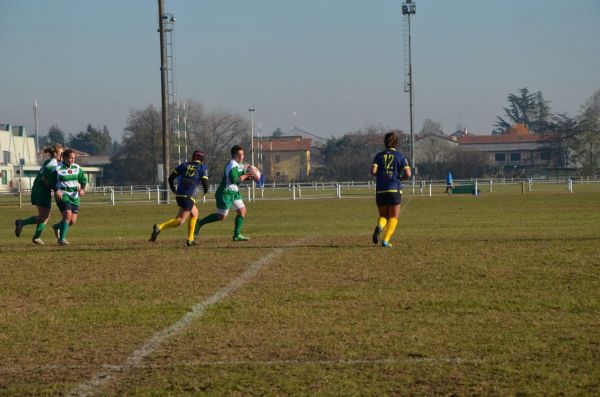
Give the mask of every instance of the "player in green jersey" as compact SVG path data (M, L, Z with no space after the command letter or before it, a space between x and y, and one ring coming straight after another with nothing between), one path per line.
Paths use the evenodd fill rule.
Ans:
M62 221L54 225L53 228L59 245L65 245L69 244L66 238L68 233L69 227L75 224L78 218L78 212L80 204L80 197L84 195L87 179L82 168L75 163L75 154L72 149L68 149L63 153L62 162L55 170L56 177L55 194L57 204L62 214Z
M215 194L217 210L216 212L205 217L196 223L195 232L195 238L198 235L200 228L209 223L224 220L227 216L229 209L233 207L237 211L233 236L233 241L246 241L250 239L241 233L246 213L246 209L239 188L240 182L254 178L253 174L247 172L243 165L244 155L244 149L241 145L236 145L231 148L231 159L225 168L223 176Z
M44 245L41 235L50 217L52 199L51 194L52 188L55 184L53 172L59 163L63 148L61 144L56 144L44 149L44 153L48 154L49 158L44 162L37 175L34 181L31 193L31 204L37 206L38 215L23 219L17 219L15 222L15 233L17 237L20 237L23 227L30 224L36 224L36 229L32 239L33 244Z

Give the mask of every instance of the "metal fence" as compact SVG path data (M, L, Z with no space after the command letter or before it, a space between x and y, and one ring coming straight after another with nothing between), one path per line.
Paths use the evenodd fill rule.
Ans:
M242 191L245 201L333 199L362 198L371 197L375 194L375 181L360 182L348 181L343 182L270 184L263 186L242 185ZM482 195L491 194L575 193L595 192L600 193L600 180L596 179L543 180L525 179L521 180L511 179L472 179L468 180L454 180L454 186L474 186L474 191ZM82 199L85 205L155 204L164 204L164 189L159 185L131 185L129 186L106 186L90 188ZM404 184L403 194L426 196L445 195L446 183L442 180L431 181L419 180L413 184L409 182ZM0 207L21 207L30 205L31 190L23 190L19 192L0 192ZM196 198L201 202L214 201L214 196L217 186L212 184L206 196ZM168 203L176 201L170 193Z

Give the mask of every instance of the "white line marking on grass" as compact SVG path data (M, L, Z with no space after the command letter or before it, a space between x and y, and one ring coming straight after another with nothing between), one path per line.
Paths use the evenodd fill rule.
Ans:
M207 308L217 303L229 295L252 278L268 263L273 259L282 254L289 248L299 245L308 238L303 238L292 243L284 247L277 248L253 264L242 274L232 281L226 286L204 301L196 304L193 308L174 324L156 333L139 348L132 353L122 364L109 367L86 382L80 384L67 395L73 397L90 396L100 392L102 388L111 383L116 375L124 373L133 368L140 367L143 359L153 353L163 343L170 338L176 335L188 326L191 322L204 314Z

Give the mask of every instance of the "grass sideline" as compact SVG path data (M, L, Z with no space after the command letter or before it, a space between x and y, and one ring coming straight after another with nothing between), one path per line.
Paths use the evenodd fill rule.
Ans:
M273 250L306 237L298 247L290 247L234 293L218 302L179 334L167 340L138 367L121 373L97 395L409 395L596 395L600 393L600 255L600 193L555 194L407 197L391 251L371 245L370 236L377 217L372 199L251 202L244 231L253 239L247 243L232 243L233 219L205 227L199 248L184 248L185 229L166 230L155 245L147 242L152 224L174 216L175 206L82 206L80 221L70 232L70 247L30 245L31 226L20 239L14 238L14 218L31 215L33 208L0 208L0 367L0 396L27 395L64 395L99 372L122 363L151 336L172 324ZM200 207L201 215L213 210L212 203ZM50 229L43 235L49 244L53 239Z

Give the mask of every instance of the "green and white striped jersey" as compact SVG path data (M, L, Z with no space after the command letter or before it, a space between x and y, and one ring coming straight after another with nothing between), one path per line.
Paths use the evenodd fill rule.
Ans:
M76 164L72 164L70 167L61 162L55 170L57 180L55 189L63 191L63 201L67 195L73 204L79 204L79 187L87 184L87 179L82 168Z
M234 192L238 192L239 190L240 176L246 173L242 164L237 163L233 158L225 167L224 174L218 187L216 191L227 192L225 191Z

